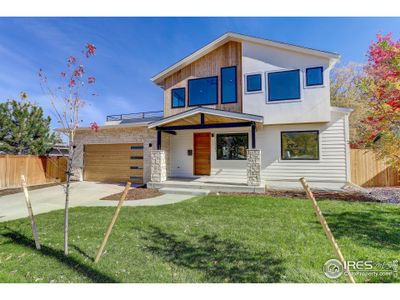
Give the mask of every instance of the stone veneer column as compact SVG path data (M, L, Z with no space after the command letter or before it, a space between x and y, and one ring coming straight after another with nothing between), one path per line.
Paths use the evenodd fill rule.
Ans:
M261 150L257 149L248 149L247 152L247 185L250 186L259 186L261 183Z
M151 181L154 182L162 182L166 180L167 179L166 172L166 164L165 151L163 150L151 150Z

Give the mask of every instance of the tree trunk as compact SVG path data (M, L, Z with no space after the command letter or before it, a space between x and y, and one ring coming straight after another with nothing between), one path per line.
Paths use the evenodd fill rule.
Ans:
M72 168L73 152L74 150L72 145L71 145L69 151L70 149L70 153L68 158L67 171L67 176L66 178L67 180L65 192L65 200L64 221L64 255L68 255L69 252L68 245L69 221L69 204L70 188L70 184L72 172Z

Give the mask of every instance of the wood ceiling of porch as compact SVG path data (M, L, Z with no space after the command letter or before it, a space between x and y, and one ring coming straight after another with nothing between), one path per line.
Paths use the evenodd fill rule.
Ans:
M237 123L248 122L248 120L245 120L227 117L218 116L206 114L204 114L204 124L212 124L233 123ZM165 124L159 127L168 126L172 126L193 125L200 125L201 123L201 113L190 116Z

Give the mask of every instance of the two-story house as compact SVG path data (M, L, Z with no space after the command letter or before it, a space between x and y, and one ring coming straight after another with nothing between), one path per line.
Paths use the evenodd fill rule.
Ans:
M330 102L330 71L339 58L339 54L228 32L150 79L164 91L164 111L110 116L97 133L87 128L79 128L77 136L77 154L74 161L75 174L82 180L123 181L143 182L154 187L196 185L214 190L245 190L262 191L266 188L289 188L300 187L298 179L305 176L314 188L340 189L350 181L348 134L348 119L351 109L331 107Z

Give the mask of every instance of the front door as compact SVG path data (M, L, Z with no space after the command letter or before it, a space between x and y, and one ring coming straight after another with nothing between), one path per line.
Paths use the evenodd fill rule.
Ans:
M210 175L211 165L211 133L207 132L208 133L194 133L194 175Z

